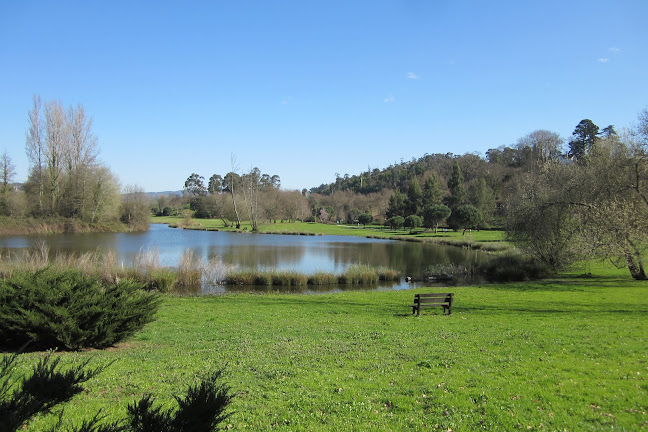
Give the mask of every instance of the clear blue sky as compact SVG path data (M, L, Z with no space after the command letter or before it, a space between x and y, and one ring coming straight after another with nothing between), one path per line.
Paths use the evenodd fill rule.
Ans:
M303 189L334 181L335 173L351 175L432 153L485 153L486 149L512 144L535 129L548 129L568 138L579 120L589 118L600 126L629 127L648 103L648 0L586 1L435 1L431 0L301 1L26 1L0 0L0 151L7 150L17 167L17 181L26 180L25 131L33 94L40 94L43 100L59 100L66 106L81 103L93 118L103 161L126 184L138 184L148 191L179 190L193 171L206 177L231 171L231 155L235 155L240 172L258 166L264 173L280 175L284 189Z

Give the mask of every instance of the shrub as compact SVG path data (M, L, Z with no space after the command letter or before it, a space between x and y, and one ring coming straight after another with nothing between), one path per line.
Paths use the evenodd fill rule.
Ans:
M206 432L215 431L220 423L227 419L232 414L224 412L234 396L230 394L230 388L224 384L216 384L223 374L221 369L207 376L199 385L190 386L184 399L177 396L175 398L178 404L178 409L174 411L153 407L152 396L147 394L138 402L128 406L129 426L125 431L142 432L156 431L161 432Z
M486 279L492 282L505 282L541 279L551 275L551 269L545 264L526 256L514 253L507 253L499 256L481 265L480 270Z
M37 414L50 412L53 408L60 404L68 401L75 395L83 391L81 384L99 374L106 366L91 369L87 369L88 361L62 372L59 366L60 357L53 360L49 354L40 360L33 368L31 376L22 378L20 383L12 382L12 375L16 365L17 354L12 355L4 355L0 363L0 431L18 431L22 425ZM13 392L9 392L13 386Z
M176 410L153 407L153 395L146 395L138 402L129 405L127 418L110 423L100 424L102 418L100 411L92 419L84 421L81 426L69 430L77 432L207 432L216 431L221 423L233 413L226 411L233 398L228 385L219 383L224 370L217 370L207 375L198 385L190 386L184 398L175 396L178 406ZM14 382L12 378L17 354L5 356L0 361L0 432L16 432L31 418L38 414L45 414L84 390L81 385L104 370L109 365L88 369L89 360L63 372L59 366L60 356L53 360L49 354L40 360L29 377L22 377L20 382ZM58 422L52 430L62 430L63 422L63 410L60 410Z
M0 281L0 338L7 347L18 347L31 342L36 348L58 348L70 350L85 348L104 348L112 345L131 335L152 320L161 300L156 294L143 291L141 284L129 279L121 280L115 283L103 283L98 276L86 276L78 271L54 271L47 268L34 273L18 272L11 277Z

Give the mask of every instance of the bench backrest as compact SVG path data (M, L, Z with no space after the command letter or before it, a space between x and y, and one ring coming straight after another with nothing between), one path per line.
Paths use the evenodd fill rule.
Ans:
M422 304L427 303L451 303L453 299L453 293L425 293L421 294L415 294L414 303Z

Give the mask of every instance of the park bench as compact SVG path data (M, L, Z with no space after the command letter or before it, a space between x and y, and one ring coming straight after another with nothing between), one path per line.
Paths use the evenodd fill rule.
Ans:
M415 294L414 300L414 304L409 306L412 307L412 314L416 313L418 317L421 313L421 309L427 307L436 307L440 306L443 307L443 314L447 311L449 316L452 312L453 293L425 293L421 294Z

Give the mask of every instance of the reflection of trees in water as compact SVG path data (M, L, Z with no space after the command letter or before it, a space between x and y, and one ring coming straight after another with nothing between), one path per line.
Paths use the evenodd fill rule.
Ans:
M345 244L336 244L330 249L331 257L336 264L347 265L356 263L374 266L386 266L400 271L403 275L420 276L428 266L433 264L464 263L483 259L483 253L457 247L408 242L391 241L391 242L370 243L354 244L352 248Z
M352 243L331 243L321 247L316 247L305 245L275 246L251 244L247 245L209 246L205 255L196 249L197 256L206 256L207 260L216 259L245 268L293 268L299 270L300 266L312 268L318 261L322 261L321 268L327 268L326 261L331 261L333 265L326 271L341 272L351 264L366 264L372 266L383 266L395 269L404 275L417 277L422 275L427 267L434 264L462 263L480 261L484 258L482 253L457 247L407 242L391 241L387 242ZM313 259L314 263L308 262Z
M221 247L209 246L207 253L208 259L220 259L224 262L237 265L243 268L276 268L296 265L301 261L304 254L304 246L284 246L280 247L274 246L244 245L230 245L232 246Z

